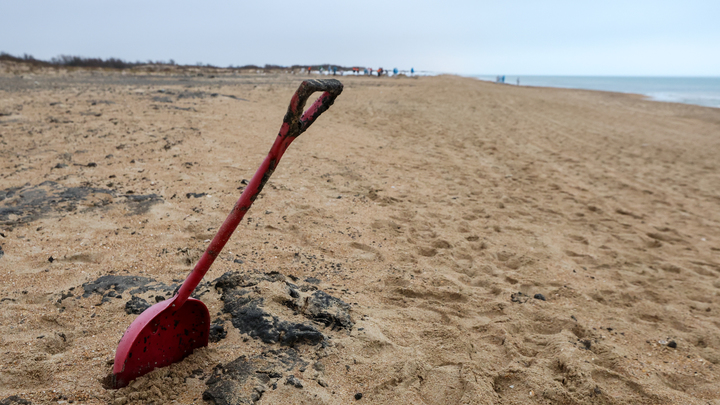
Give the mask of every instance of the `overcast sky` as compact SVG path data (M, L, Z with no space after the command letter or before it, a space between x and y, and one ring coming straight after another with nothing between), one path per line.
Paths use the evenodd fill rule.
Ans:
M104 58L116 57L128 60L173 60L183 64L208 63L219 66L254 64L333 64L421 70L462 74L553 75L665 75L720 76L720 0L638 1L535 0L531 1L409 1L343 0L334 2L267 0L243 1L138 1L70 0L64 1L0 0L0 50L15 55L27 53L43 60L62 54Z

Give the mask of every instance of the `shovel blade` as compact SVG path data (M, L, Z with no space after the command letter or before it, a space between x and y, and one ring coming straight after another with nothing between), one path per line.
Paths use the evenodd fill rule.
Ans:
M209 313L205 305L199 300L190 298L179 309L174 306L175 297L158 303L149 308L136 318L127 330L121 339L116 353L112 377L112 386L117 389L126 386L135 379L157 368L163 367L182 360L196 349L208 345L210 321Z

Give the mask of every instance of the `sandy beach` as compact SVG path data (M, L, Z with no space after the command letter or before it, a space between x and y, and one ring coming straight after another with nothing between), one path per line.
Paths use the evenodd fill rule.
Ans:
M275 173L195 293L210 308L214 341L178 364L152 372L119 391L105 388L120 337L145 306L170 297L195 264L273 143L292 95L306 75L233 73L219 71L119 72L92 70L29 70L0 64L0 403L167 404L720 404L720 109L649 101L626 94L502 85L454 76L377 78L341 77L345 88L334 104L288 150ZM306 339L288 339L298 327L311 332Z

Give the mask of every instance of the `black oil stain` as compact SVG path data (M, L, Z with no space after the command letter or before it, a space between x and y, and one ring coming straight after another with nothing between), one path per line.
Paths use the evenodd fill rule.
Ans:
M0 226L12 227L31 222L54 213L59 214L79 211L80 202L86 202L90 196L99 197L90 205L84 204L83 210L100 208L108 205L117 203L126 204L132 216L145 213L155 204L163 202L163 198L156 194L141 195L119 194L115 190L89 187L66 187L56 182L46 181L34 186L29 183L19 187L11 187L0 191Z

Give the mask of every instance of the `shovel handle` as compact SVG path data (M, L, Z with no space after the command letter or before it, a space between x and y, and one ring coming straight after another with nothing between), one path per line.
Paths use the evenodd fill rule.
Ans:
M308 80L303 82L293 96L283 121L279 136L297 137L302 133L325 111L332 105L335 99L343 91L343 86L339 81L332 79L326 80ZM310 95L321 90L323 93L301 116L301 113Z
M343 91L343 86L338 80L331 79L327 80L304 80L292 98L278 135L268 154L254 175L206 250L192 271L183 283L172 305L177 308L181 307L198 285L237 227L278 165L280 159L291 142L305 131L318 117L332 105L335 99ZM302 114L303 109L310 95L321 90L323 94Z

